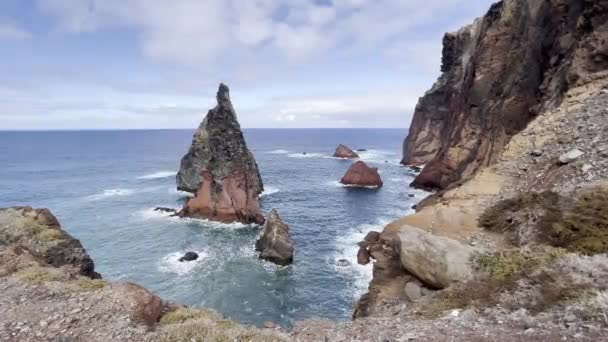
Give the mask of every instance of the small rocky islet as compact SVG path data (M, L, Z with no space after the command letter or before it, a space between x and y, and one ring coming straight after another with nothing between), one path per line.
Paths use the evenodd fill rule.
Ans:
M48 210L25 207L0 208L0 339L10 341L72 340L105 341L446 341L607 341L606 323L608 280L608 122L606 118L608 105L608 0L562 0L556 1L504 0L492 5L487 14L457 32L446 34L443 41L442 73L436 84L419 100L404 147L402 163L418 174L411 186L436 191L416 205L416 212L387 225L381 232L369 232L358 246L357 263L373 265L373 277L367 293L356 302L351 323L316 320L296 322L286 331L269 322L264 329L244 327L213 312L185 307L159 298L138 285L114 283L101 279L81 244L62 230L56 218ZM246 147L226 87L220 86L217 107L211 110L194 137L178 176L178 188L196 195L179 212L179 216L266 224L256 246L262 257L279 255L283 263L294 259L288 227L274 210L265 220L259 209L258 198L264 187L254 158ZM228 149L237 156L236 163L216 163L227 158L218 139L225 133L231 138Z

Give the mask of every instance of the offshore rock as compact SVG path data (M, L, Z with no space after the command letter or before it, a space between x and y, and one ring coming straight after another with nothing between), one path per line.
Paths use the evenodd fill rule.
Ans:
M197 253L193 252L188 252L178 259L179 262L184 262L184 261L188 262L192 261L197 260L199 256Z
M203 218L227 223L234 222L264 224L264 219L259 207L258 196L263 192L263 183L255 159L247 147L234 109L230 100L228 87L221 83L217 95L217 106L210 110L194 135L191 147L182 160L180 170L177 175L177 186L178 190L194 193L195 197L188 199L183 208L178 214L182 217Z
M340 181L341 184L347 185L367 187L373 187L380 188L383 184L377 168L372 168L368 166L368 165L361 161L358 161L352 165L345 174Z
M486 15L455 33L447 33L443 40L442 75L418 103L404 146L403 165L427 165L411 185L418 187L442 189L457 181L473 174L483 167L496 163L511 137L523 130L536 115L560 104L569 89L586 85L607 76L608 56L608 0L554 0L550 1L504 0L493 5Z
M263 234L256 242L255 249L260 253L259 257L279 265L287 265L293 263L294 248L292 239L290 238L289 231L289 226L284 223L279 216L276 210L273 209L267 218Z
M358 154L348 147L342 144L340 144L336 149L334 154L333 157L347 159L353 159L360 158Z

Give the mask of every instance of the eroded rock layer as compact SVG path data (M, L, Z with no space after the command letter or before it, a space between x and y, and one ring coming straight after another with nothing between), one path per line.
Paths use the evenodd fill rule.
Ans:
M177 176L177 186L179 190L195 193L195 197L187 201L178 216L204 218L222 222L263 223L264 219L259 207L258 196L263 190L263 183L256 163L252 153L248 149L229 96L229 88L221 83L217 95L217 106L210 110L194 135L191 147L182 160L180 170Z
M442 75L430 90L420 100L415 111L409 134L404 143L403 164L426 165L412 185L424 188L444 188L458 180L471 175L482 167L495 163L511 137L523 129L540 112L559 104L568 89L584 85L606 76L608 65L608 0L504 0L493 5L486 15L457 32L446 34L443 40Z

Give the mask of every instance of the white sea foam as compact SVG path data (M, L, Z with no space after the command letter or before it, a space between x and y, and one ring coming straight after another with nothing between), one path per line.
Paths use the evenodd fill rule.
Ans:
M334 187L347 188L354 188L373 189L378 189L378 187L376 186L365 186L357 185L343 184L338 181L331 181L327 183L327 184Z
M186 262L180 262L179 259L188 251L178 251L167 255L162 258L159 263L159 271L167 273L173 273L181 276L189 273L203 262L208 256L208 254L202 251L194 251L199 255L198 259L192 261Z
M375 150L371 149L366 151L357 152L359 155L359 159L368 162L383 163L387 161L390 163L399 163L399 160L395 158L396 154L395 152L389 151L379 150Z
M147 208L137 212L137 214L141 219L146 221L151 220L168 220L178 222L180 218L173 216L170 216L174 213L157 210L154 208ZM180 208L174 208L172 209L180 210Z
M266 186L266 185L264 186L265 190L258 196L260 197L264 197L280 192L280 189L270 186Z
M185 191L181 191L176 189L175 187L171 187L168 189L168 193L172 195L176 195L180 197L193 197L193 194Z
M174 171L160 171L158 172L157 172L137 177L137 179L149 180L154 179L159 179L171 177L176 175L178 173Z
M351 231L339 237L336 241L336 252L334 256L330 261L333 262L336 271L346 274L354 280L353 295L357 298L367 291L368 285L372 278L372 274L373 268L371 263L367 265L359 265L357 262L357 253L359 249L358 243L362 241L369 232L374 231L380 231L391 221L387 219L379 219L375 224L362 224L358 226ZM343 259L349 261L349 265L341 265L337 262Z
M123 197L133 195L136 191L133 189L109 189L97 194L91 195L86 197L87 200L95 201L113 197Z
M155 208L147 208L137 212L136 216L145 221L152 220L163 220L174 223L185 222L195 223L206 228L217 229L239 229L256 227L256 224L244 224L239 222L227 223L218 222L205 219L187 218L183 218L172 216L175 213L160 211L156 211ZM172 208L179 211L182 208Z
M281 149L277 149L279 150L275 150L267 152L269 154L286 154L290 153L290 151Z
M297 159L304 158L320 158L324 157L324 155L320 153L309 153L303 154L305 153L291 153L293 154L288 154L288 157L293 158L299 158Z

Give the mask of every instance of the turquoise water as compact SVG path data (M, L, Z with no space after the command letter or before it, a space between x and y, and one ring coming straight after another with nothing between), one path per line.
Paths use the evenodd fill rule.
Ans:
M384 224L409 212L412 205L423 197L424 193L408 188L414 174L399 164L401 143L406 132L398 129L344 130L256 130L245 130L246 140L259 165L265 187L261 203L264 214L275 208L290 227L296 248L295 263L287 267L280 267L258 260L253 247L261 227L236 224L227 225L195 220L182 220L152 211L159 206L179 208L185 194L175 191L175 175L181 158L190 144L192 130L132 131L26 132L0 132L0 206L27 205L50 208L61 221L64 229L80 240L94 259L97 270L108 280L138 282L164 298L190 305L213 308L231 318L245 323L260 324L269 320L288 326L292 321L315 317L349 320L354 302L366 289L371 276L371 266L356 266L357 244L369 230L381 230ZM346 188L337 183L352 162L330 158L339 143L369 150L361 153L362 160L379 168L385 185L381 190ZM193 263L180 263L176 260L187 251L197 251L201 257ZM337 264L340 259L349 260L348 265Z

